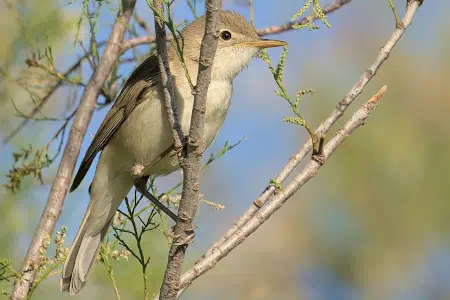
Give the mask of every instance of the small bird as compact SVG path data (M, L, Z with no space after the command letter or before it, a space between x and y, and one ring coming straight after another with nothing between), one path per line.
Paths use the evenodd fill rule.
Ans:
M74 294L78 293L86 283L87 277L115 214L121 203L134 185L139 192L148 198L172 218L176 220L176 215L158 201L146 190L145 185L150 175L166 175L179 168L177 155L175 155L171 129L165 107L157 56L151 56L136 68L128 80L97 131L83 159L70 190L75 190L85 176L97 153L101 152L93 181L89 189L90 203L71 248L62 271L61 290ZM232 82L239 72L246 67L261 49L287 45L284 41L262 39L242 15L231 11L220 11L217 20L218 45L212 67L211 80L208 91L205 118L204 141L207 146L211 144L224 122L231 100L233 89ZM170 45L168 49L170 66L181 127L184 134L189 132L194 97L191 92L191 88L174 46ZM183 28L180 34L184 42L183 57L189 74L195 86L197 77L200 49L205 27L205 15ZM133 180L131 172L134 165L143 165L143 181L138 185Z

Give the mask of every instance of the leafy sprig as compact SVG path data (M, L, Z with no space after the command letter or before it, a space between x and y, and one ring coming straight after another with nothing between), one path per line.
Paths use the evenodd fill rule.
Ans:
M294 21L299 18L312 6L312 16L308 18L306 23L299 24L295 24L291 27L295 29L308 28L311 30L317 29L320 27L312 23L316 16L319 19L329 28L331 27L324 12L323 11L320 4L320 0L307 0L306 2L299 10L291 19L292 22L296 22Z
M308 124L305 118L300 112L300 103L301 97L305 95L314 93L314 90L310 89L306 89L299 91L296 95L295 100L292 99L284 85L283 80L285 63L289 47L285 46L281 55L280 61L276 67L277 68L273 67L272 63L266 51L264 50L260 53L260 57L266 62L270 70L279 89L275 90L275 94L284 99L288 102L295 116L291 117L285 117L283 121L303 127L307 130L312 139L314 148L317 143L317 138L314 132Z

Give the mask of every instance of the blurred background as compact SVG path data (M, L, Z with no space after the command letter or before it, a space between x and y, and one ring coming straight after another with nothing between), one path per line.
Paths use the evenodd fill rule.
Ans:
M386 84L388 88L385 100L362 127L343 144L316 176L262 227L211 271L194 282L184 295L184 299L436 299L450 299L450 185L448 174L450 166L449 86L450 70L450 2L443 0L425 1L407 32L376 76L328 137L332 137L334 133L360 105ZM234 143L246 135L247 139L203 172L202 191L206 199L225 205L224 211L216 211L206 204L200 203L195 241L189 248L185 267L189 267L247 208L304 142L307 137L304 130L282 122L283 117L291 115L288 104L272 92L277 88L264 61L257 59L235 80L233 102L223 129L205 156L220 150L226 141ZM319 23L320 30L294 30L275 36L290 43L284 82L292 96L301 89L313 88L316 93L303 99L302 108L309 123L314 127L324 119L370 65L395 28L395 21L387 1L353 1L329 16L330 29ZM11 102L27 113L34 106L26 90L17 83L17 77L38 78L26 67L25 60L30 50L48 41L52 48L57 70L67 70L83 52L74 42L82 6L81 1L66 2L19 0L0 2L0 67L0 136L3 140L21 122ZM33 178L25 178L16 194L0 188L0 257L11 259L14 267L19 269L47 199L60 157L42 173L43 184ZM31 121L0 152L0 173L4 183L13 163L13 153L31 144L37 148L45 146L61 123ZM56 227L68 226L66 248L72 242L89 201L87 190L93 175L92 167L83 184L66 198L62 214ZM289 0L278 1L254 0L256 28L285 24L304 2ZM167 258L168 243L160 232L153 231L145 235L145 248L151 259L148 272L150 293L159 291ZM122 299L144 298L139 263L131 259L112 263ZM114 299L114 291L104 266L97 264L79 299ZM64 86L54 94L42 112L48 116L59 116L76 105L82 90ZM117 0L106 3L98 18L97 40L107 40L118 5ZM49 277L36 291L33 299L73 299L59 292L59 275ZM85 151L108 109L96 111L80 153ZM194 19L185 1L174 0L173 16L178 21ZM180 180L182 174L178 173L156 180L158 191L164 191ZM135 11L153 28L152 14L145 1L138 1ZM224 6L250 16L246 0L229 1ZM135 62L121 65L120 74L126 79L135 66ZM89 32L85 24L80 27L79 39L89 42ZM394 0L400 16L404 15L406 0ZM149 44L135 49L143 57L150 50ZM269 51L272 61L278 62L280 49ZM0 288L9 293L12 283L3 282ZM198 12L203 13L203 1L197 1ZM81 73L87 81L89 68ZM24 87L33 88L29 80ZM128 51L122 58L132 57Z

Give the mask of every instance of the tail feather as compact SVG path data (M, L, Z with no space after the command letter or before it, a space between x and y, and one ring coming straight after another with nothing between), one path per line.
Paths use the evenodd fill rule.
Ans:
M89 217L90 208L90 204L85 215L78 231L71 248L66 259L64 267L62 273L62 277L60 283L61 291L65 292L69 292L70 284L77 256L84 236L87 228L86 223Z
M80 227L72 247L69 253L62 273L62 277L60 283L61 291L68 292L72 295L77 294L86 284L88 275L99 251L102 242L112 222L112 217L107 223L101 232L94 236L86 236L88 213Z
M90 190L90 196L91 200L79 229L67 258L64 266L60 283L61 290L69 293L73 295L79 292L85 285L90 271L114 217L115 213L123 200L133 185L128 166L123 163L117 163L117 154L113 148L106 147L101 154Z

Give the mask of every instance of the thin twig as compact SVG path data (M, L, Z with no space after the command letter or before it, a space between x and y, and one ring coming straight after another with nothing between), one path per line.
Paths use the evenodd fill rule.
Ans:
M291 30L296 29L292 27L294 26L304 24L316 20L320 17L311 15L294 22L289 22L285 24L267 27L265 28L257 29L257 33L261 36L279 34ZM155 36L144 36L146 37L131 38L123 42L122 46L123 52L133 47L136 47L143 44L150 44L155 42ZM331 4L326 6L322 9L324 14L328 15L334 12L345 5L352 1L350 0L337 0ZM168 39L172 38L169 34Z
M11 295L11 299L17 300L26 298L31 285L34 279L36 271L32 266L39 262L39 252L43 244L44 237L49 235L53 232L55 224L59 217L62 210L63 202L69 187L70 182L80 150L83 138L95 108L98 96L108 76L121 52L121 44L136 1L134 0L122 0L123 11L117 17L109 39L97 68L90 79L84 92L82 97L73 122L68 141L60 164L45 208L23 264L23 275L21 279L16 280L15 287Z
M31 120L41 111L43 107L59 87L60 87L64 84L64 80L59 80L55 85L33 109L28 115L27 113L27 118L25 119L6 136L2 141L2 146L4 146L10 142L28 123ZM78 69L82 62L88 56L84 56L71 66L63 75L64 77L68 77L71 73Z
M120 228L113 226L114 234L117 242L130 252L130 254L136 258L140 264L143 278L144 292L144 299L149 299L147 276L146 272L150 261L150 257L146 258L143 250L142 243L143 233L156 229L158 226L158 224L155 225L152 221L156 214L155 208L151 211L146 222L136 213L136 209L140 202L143 198L143 196L137 197L137 192L135 191L134 199L130 205L128 197L125 198L125 202L127 210L127 214L119 210L119 213L123 215L130 221L132 226L132 230L128 230L124 229L125 222L121 224L124 226ZM131 249L131 248L120 235L119 233L128 233L132 235L136 241L138 252ZM139 231L136 221L138 219L142 224Z
M417 10L418 6L416 1L409 6L406 14L403 20L405 27L396 29L391 37L381 49L372 65L365 71L356 83L339 103L336 108L325 121L320 124L315 132L316 136L324 136L343 114L348 107L362 92L392 51L394 47L410 24ZM257 211L261 208L277 188L271 184L264 191L253 203L241 218L233 224L233 226L207 251L203 257L210 255L213 251L235 233L242 226L255 215ZM298 153L291 157L288 163L274 181L281 184L300 163L307 154L312 148L311 139L301 147Z
M103 262L104 266L105 265L108 275L111 280L116 298L117 300L121 300L120 294L118 288L116 280L115 281L114 271L112 267L112 265L109 259L109 256L104 253L104 251L100 251L99 253Z
M278 34L287 31L292 30L301 25L307 24L320 18L316 15L310 15L297 21L292 21L287 23L283 25L278 25L260 29L257 30L258 34L263 36L266 35ZM350 0L336 0L335 2L329 5L324 6L322 10L325 15L327 15L334 12L345 5L352 1Z
M393 3L392 0L388 0L389 4L394 15L394 16L396 23L396 28L402 28L404 26L402 22L399 18L397 12Z
M124 52L130 49L138 46L144 44L150 44L156 42L156 37L154 36L142 36L144 37L131 38L127 40L122 43L122 52Z
M141 28L145 30L148 36L152 36L153 35L151 30L147 24L144 19L143 19L138 15L135 13L134 17L136 21L139 25Z
M187 0L188 7L189 7L195 19L198 19L199 18L196 11L196 6L195 3L196 5L195 1L193 5L193 3L191 3L191 0Z
M67 83L78 86L85 87L87 85L78 80L71 80L69 77L73 72L79 68L84 60L87 59L91 67L94 66L92 61L90 59L91 53L85 52L84 56L80 57L65 73L60 73L55 71L53 66L53 70L52 70L36 61L37 65L34 67L39 67L48 73L58 78L58 80L48 93L38 103L34 101L31 95L32 100L35 105L32 111L26 114L20 113L20 115L24 120L7 135L2 141L2 146L4 146L10 142L31 120L39 121L43 120L35 117L37 113L41 113L42 109L46 105L48 101L58 89ZM103 86L100 93L104 96L107 102L112 102L111 96L107 92ZM79 43L85 51L85 49L81 42ZM27 89L26 86L22 88Z
M250 18L251 25L255 28L256 28L255 26L254 9L253 4L253 0L248 0L248 2Z
M178 212L178 219L174 231L174 239L169 254L168 262L165 273L163 283L160 290L161 299L168 300L166 299L175 300L177 296L180 286L180 279L185 252L194 235L194 226L193 222L197 210L199 195L201 165L200 161L205 148L203 139L204 125L204 113L206 110L206 101L208 89L211 79L211 72L218 41L217 39L216 26L219 10L221 6L221 0L208 0L206 3L206 10L205 29L200 51L198 75L194 91L194 101L189 136L187 143L186 155L182 162L183 174L183 184L182 197Z
M315 176L323 164L311 158L311 159L304 169L297 175L287 187L281 190L276 194L271 202L266 205L250 220L245 225L240 228L239 233L234 235L224 243L211 254L199 262L192 268L183 274L181 281L181 285L183 290L197 278L215 266L221 259L225 257L270 218L270 216L274 213L308 181ZM384 97L386 90L386 85L381 90L360 108L337 134L325 146L323 150L324 159L328 159L346 139L351 134L359 127L365 123L369 115L376 107Z
M155 9L160 13L155 13L155 27L157 43L158 60L164 95L164 102L172 132L175 148L179 154L185 143L185 137L182 131L177 108L172 78L169 65L167 44L166 41L166 33L164 21L159 17L164 15L164 8L161 0L154 0Z

